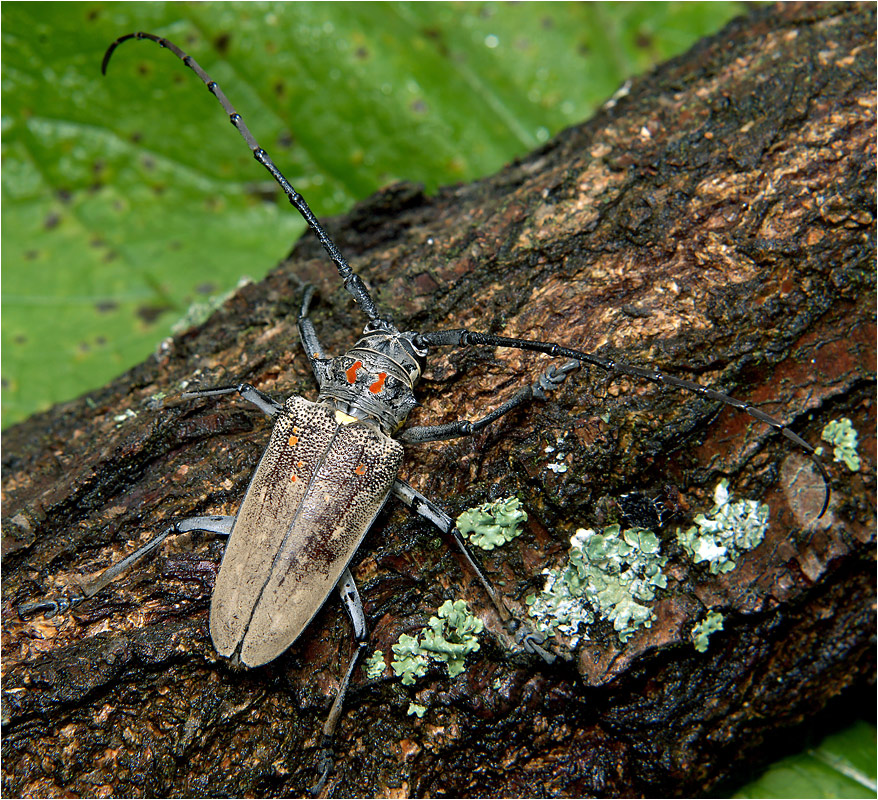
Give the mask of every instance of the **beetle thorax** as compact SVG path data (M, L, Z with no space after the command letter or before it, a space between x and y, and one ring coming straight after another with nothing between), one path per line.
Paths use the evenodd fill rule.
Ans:
M398 332L390 323L382 322L367 326L362 337L351 350L341 356L315 362L321 388L318 401L330 402L333 407L357 419L375 421L384 433L391 435L401 428L408 415L417 404L413 391L423 369L426 352L413 344L414 332Z

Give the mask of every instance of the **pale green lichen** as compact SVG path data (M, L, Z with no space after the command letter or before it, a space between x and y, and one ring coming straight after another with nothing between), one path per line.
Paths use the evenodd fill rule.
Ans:
M422 718L427 709L427 707L419 704L412 701L409 705L407 713L410 715L417 716L418 718Z
M665 588L668 580L661 570L668 560L660 555L659 539L652 531L636 528L622 531L619 525L612 525L599 532L580 528L571 539L568 564L560 569L544 570L546 584L541 594L528 596L529 612L542 632L550 635L557 631L573 638L572 643L575 647L583 633L580 628L594 622L596 614L611 621L621 641L625 643L638 628L651 626L655 615L645 603L654 600L656 588Z
M823 429L821 438L834 447L833 453L835 462L844 462L850 471L855 472L860 469L860 459L857 452L858 436L849 418L844 417L838 420L832 420Z
M423 639L403 634L392 648L397 657L391 665L396 675L402 677L402 684L412 685L417 678L426 674L429 659L445 663L452 678L463 672L466 655L479 649L477 637L484 629L484 623L470 612L465 600L452 601L448 600L438 610L438 616L431 617L426 628L422 632Z
M376 650L365 662L365 669L367 677L372 680L376 680L383 674L385 667L384 653L380 650Z
M520 534L522 526L527 519L527 514L521 507L521 501L515 496L504 499L486 503L463 512L457 519L457 526L460 532L465 535L471 543L485 550L490 550L503 545Z
M724 618L721 613L711 611L704 620L693 627L691 634L695 649L700 652L706 652L709 642L709 638L712 633L723 630L723 622Z
M580 627L594 623L594 610L584 593L584 584L575 567L569 565L562 569L547 569L542 572L546 576L544 588L539 595L529 595L526 599L530 616L534 618L538 629L543 633L550 636L556 631L572 639L571 645L575 647L580 639Z
M753 500L743 499L732 502L728 489L728 481L724 479L717 485L714 496L715 505L708 514L697 514L694 520L696 525L685 530L677 529L677 541L695 563L709 562L710 573L714 574L730 572L736 565L735 559L743 552L751 550L761 543L768 528L769 509L767 505Z
M426 674L428 659L421 649L417 637L413 637L407 634L402 634L397 643L391 646L397 658L390 664L394 672L401 679L404 685L413 685L416 679Z
M452 601L448 600L438 610L438 617L431 617L423 635L422 649L434 660L446 662L450 677L455 677L463 671L465 658L468 653L477 651L480 646L476 638L484 629L484 623L470 612L465 600Z

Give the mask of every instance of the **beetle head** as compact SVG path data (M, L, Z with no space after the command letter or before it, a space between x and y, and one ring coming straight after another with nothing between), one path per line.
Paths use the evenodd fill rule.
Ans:
M416 332L400 332L389 320L379 319L368 322L362 335L349 354L364 353L388 359L391 364L397 368L394 372L398 372L398 377L407 376L411 389L418 383L424 368L427 351L415 344Z

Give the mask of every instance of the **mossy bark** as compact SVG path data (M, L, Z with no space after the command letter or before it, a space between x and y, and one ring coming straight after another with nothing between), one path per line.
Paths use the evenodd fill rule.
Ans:
M337 796L479 796L690 795L705 792L773 754L763 743L819 714L844 692L864 689L874 676L875 364L875 6L820 4L761 9L638 80L589 120L488 179L426 197L414 186L392 186L328 225L339 246L401 328L423 330L458 327L560 342L718 387L777 417L815 446L829 420L847 415L860 433L861 471L831 463L833 499L825 518L815 520L823 491L803 452L747 415L671 390L582 370L545 403L511 415L475 438L409 448L403 476L454 513L488 499L518 493L531 517L523 535L482 559L513 608L542 585L541 569L560 564L574 530L615 520L625 492L673 498L680 525L710 505L713 487L726 476L734 493L769 503L772 522L765 542L722 577L690 564L675 543L674 521L659 533L671 580L655 604L656 621L622 645L606 622L566 661L547 667L511 651L479 586L427 525L390 502L353 563L377 647L387 653L400 634L417 632L446 598L465 597L489 629L465 673L453 680L437 668L410 690L392 678L371 682L358 670L336 744L340 760L330 785ZM264 282L243 288L203 326L176 337L159 354L108 386L13 427L3 435L4 796L296 796L313 780L318 732L352 646L345 614L331 600L287 654L264 668L236 674L212 651L206 611L223 544L206 536L173 543L161 555L61 620L18 621L15 607L102 570L175 517L236 511L267 438L270 424L234 398L184 404L176 396L186 382L207 386L246 381L277 397L315 394L294 326L302 280L320 286L315 321L328 351L342 353L363 323L315 242L307 236ZM422 386L413 425L477 417L535 378L547 361L515 350L436 352ZM688 636L707 609L721 610L727 622L701 655ZM411 699L429 707L422 720L406 714Z

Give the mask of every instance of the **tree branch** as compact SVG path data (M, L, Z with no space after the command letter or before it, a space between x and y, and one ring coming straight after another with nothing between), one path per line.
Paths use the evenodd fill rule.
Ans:
M696 397L590 371L573 377L548 401L504 418L476 438L409 448L402 477L455 513L491 497L520 494L531 519L523 537L483 557L487 571L514 607L543 585L542 568L560 565L575 529L613 522L625 492L677 498L678 520L659 533L670 582L657 596L655 622L622 645L608 621L598 622L577 649L558 643L571 662L546 668L508 650L487 598L427 526L391 502L369 534L354 564L377 647L388 653L400 634L418 630L446 597L465 597L489 629L465 673L453 680L437 668L410 690L389 677L371 682L358 670L339 735L336 795L562 796L702 793L769 755L762 742L819 713L834 697L872 681L874 662L875 85L874 6L786 5L757 12L633 83L594 117L492 177L425 197L415 186L395 185L326 224L337 244L402 329L463 328L559 342L718 387L777 417L815 447L826 422L847 415L860 433L860 471L831 463L833 501L824 519L814 520L822 496L803 453L752 418ZM193 536L60 620L19 622L14 608L99 570L131 551L173 517L236 511L269 433L268 423L231 399L186 404L175 397L182 388L247 381L276 397L315 394L293 324L303 280L322 290L315 321L329 353L349 348L363 323L316 242L306 237L264 282L243 288L203 326L174 338L162 352L108 386L13 427L3 435L4 792L7 796L68 794L129 796L296 795L312 782L319 729L353 643L342 611L331 600L289 652L265 668L236 674L212 651L206 609L223 543ZM475 349L434 355L411 425L479 417L544 370L545 359L511 350ZM772 521L765 541L729 573L716 575L684 558L674 531L711 505L713 489L724 476L736 494L769 503ZM690 630L709 608L723 611L725 626L702 655L691 646ZM430 708L423 720L406 714L412 698Z

